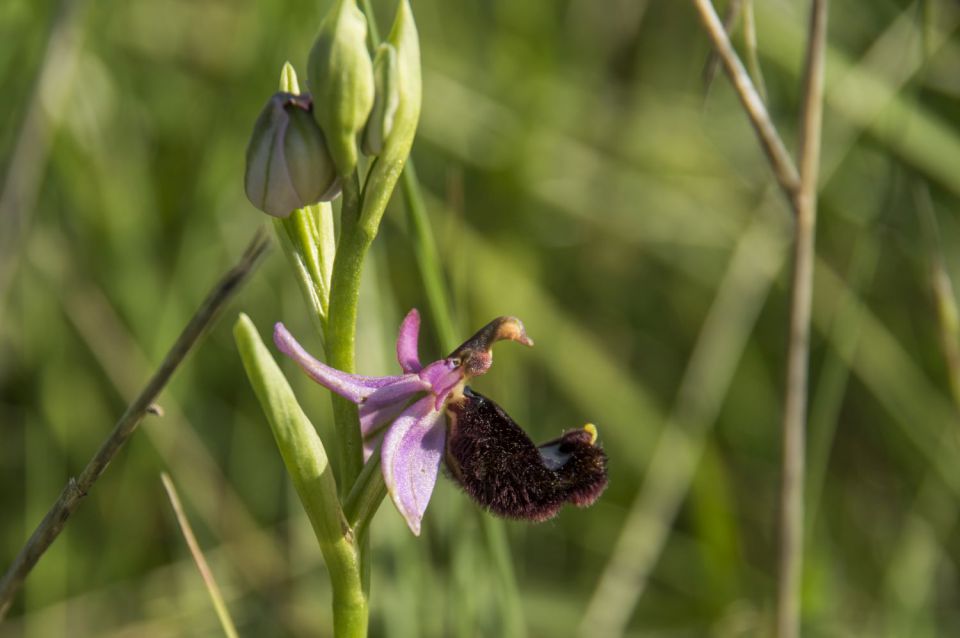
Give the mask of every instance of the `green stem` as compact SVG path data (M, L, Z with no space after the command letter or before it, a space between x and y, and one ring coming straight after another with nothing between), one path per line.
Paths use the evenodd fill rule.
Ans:
M376 229L369 233L358 221L363 203L358 178L355 172L344 184L341 214L341 234L333 267L328 320L326 324L325 340L329 365L347 372L355 372L355 349L359 294L363 261L376 233ZM339 488L341 500L345 499L360 474L362 467L362 439L356 405L337 395L332 395L332 403L335 425L339 440L337 447L340 464ZM370 581L369 537L354 535L354 547L358 556L362 595L366 604Z
M334 262L332 278L328 320L326 324L325 337L328 363L333 367L351 373L355 372L355 348L359 293L363 261L374 236L365 232L357 223L361 202L358 182L355 174L344 185L341 215L341 235ZM345 497L361 471L362 465L362 443L356 404L334 394L332 398L334 419L339 440L338 450L340 474L339 481L341 499Z

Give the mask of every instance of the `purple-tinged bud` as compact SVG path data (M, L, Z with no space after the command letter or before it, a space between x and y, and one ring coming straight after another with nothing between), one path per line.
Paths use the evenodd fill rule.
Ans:
M339 180L322 132L312 115L312 100L308 94L298 95L280 92L272 96L256 121L246 154L245 191L248 198L258 209L277 217L287 217L293 210L324 200L333 199L339 192Z

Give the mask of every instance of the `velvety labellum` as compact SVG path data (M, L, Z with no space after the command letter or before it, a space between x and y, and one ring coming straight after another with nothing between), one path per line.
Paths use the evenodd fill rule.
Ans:
M560 437L537 447L518 424L495 402L465 387L461 395L450 399L446 407L449 426L446 450L446 463L452 476L472 498L482 506L499 516L540 522L554 517L566 502L582 507L589 506L601 495L607 484L607 456L596 443L596 430L591 426L566 432Z

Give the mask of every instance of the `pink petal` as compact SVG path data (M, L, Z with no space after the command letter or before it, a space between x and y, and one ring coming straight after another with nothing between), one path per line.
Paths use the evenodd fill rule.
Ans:
M369 377L346 373L326 365L313 357L299 344L282 323L277 322L274 328L274 341L279 350L294 360L313 380L334 392L356 403L360 403L378 389L401 380L401 376Z
M397 417L408 407L406 401L397 401L397 402L376 406L370 406L366 404L361 404L359 411L360 425L361 431L365 437L379 428L387 424Z
M366 461L372 453L383 433L383 426L387 425L402 413L412 397L429 389L429 385L415 374L401 376L397 382L378 389L361 403L359 411L360 425L364 438L364 460Z
M421 520L435 485L444 449L446 433L441 412L433 409L434 400L431 395L421 399L405 410L386 433L381 450L381 463L384 479L392 500L414 534L419 536Z
M448 359L443 359L430 364L418 374L430 387L430 391L435 395L435 409L439 410L451 390L464 379L463 369L456 366Z
M417 309L411 309L402 322L397 339L397 355L399 363L404 372L419 372L422 367L419 361L418 350L418 339L420 324L420 316Z
M416 394L430 390L430 386L416 374L408 374L397 378L395 382L383 386L377 389L364 400L362 407L374 409L400 401L407 401Z

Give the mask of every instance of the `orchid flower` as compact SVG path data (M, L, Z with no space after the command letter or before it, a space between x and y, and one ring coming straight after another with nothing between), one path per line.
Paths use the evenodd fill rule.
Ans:
M494 319L446 357L422 367L418 352L420 314L413 308L401 323L396 349L402 375L376 377L349 374L330 367L310 356L280 322L275 325L274 340L278 348L292 359L317 383L359 405L360 428L363 436L365 461L380 444L382 475L393 502L414 534L419 535L422 517L436 483L441 461L445 460L452 478L479 504L497 515L534 521L551 519L565 502L587 507L599 497L607 483L605 452L596 444L597 430L592 424L565 433L559 438L537 448L519 426L495 403L466 387L470 378L487 373L492 363L492 344L505 339L532 346L521 321L513 316Z

